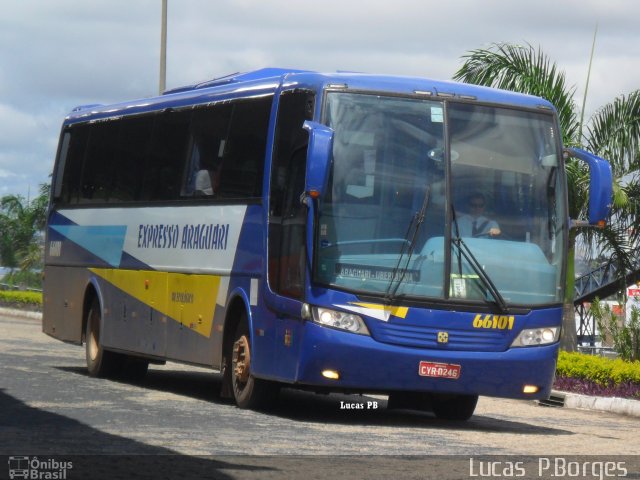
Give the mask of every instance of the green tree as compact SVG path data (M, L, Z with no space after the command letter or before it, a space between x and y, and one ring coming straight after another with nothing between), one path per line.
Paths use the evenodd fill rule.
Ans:
M42 257L41 240L46 221L46 216L50 187L44 183L40 188L39 196L28 202L21 195L6 195L0 199L0 261L6 267L13 269L19 268L25 270L41 267L42 263Z
M614 177L614 196L611 222L604 229L571 229L569 237L569 258L565 304L563 349L574 350L576 345L576 335L573 308L575 246L577 239L593 247L592 251L595 256L605 252L624 272L630 268L639 238L640 188L638 174L640 163L640 90L617 98L597 111L587 124L586 133L581 131L578 109L574 100L575 88L567 85L564 74L539 48L501 43L496 43L485 49L473 50L463 57L464 63L453 78L466 82L540 96L550 101L556 107L562 132L564 145L582 147L610 161ZM567 175L569 187L569 215L574 219L586 217L588 193L588 168L580 162L572 160L567 163Z

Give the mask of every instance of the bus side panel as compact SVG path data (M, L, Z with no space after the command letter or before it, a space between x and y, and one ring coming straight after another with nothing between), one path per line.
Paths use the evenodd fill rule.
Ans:
M215 369L222 369L223 340L225 321L227 313L227 303L230 281L231 280L229 276L223 276L220 280L220 285L214 313L212 330L213 334L211 349L212 350L211 361L211 366Z
M266 290L269 288L265 285L261 289L261 293L258 299L258 304L252 307L253 335L252 369L253 373L262 378L288 383L293 383L297 375L302 336L304 332L302 319L291 310L301 311L302 302L276 296ZM267 300L267 295L271 295L271 299Z
M84 293L89 280L89 272L85 269L81 269L73 267L55 266L48 266L45 273L43 299L43 332L53 337L61 340L80 344L82 340L83 309Z
M256 305L252 305L249 319L251 332L252 352L251 367L253 374L263 378L273 376L273 368L275 356L274 345L274 322L277 321L264 307L263 297L261 295Z
M169 274L167 298L169 304L174 306L168 309L176 312L168 319L166 328L167 342L167 355L169 359L218 368L220 367L214 360L214 351L217 345L221 343L221 330L215 326L221 324L220 319L224 314L224 307L219 305L221 298L225 298L228 285L228 277L197 275L179 275Z
M212 308L195 314L186 311L167 320L167 359L174 360L211 367L218 370L222 367L223 339L225 328L229 325L235 325L236 318L230 318L229 308L230 302L242 301L242 309L248 310L248 321L252 331L252 339L254 346L251 357L257 361L253 365L261 364L256 355L270 352L272 341L264 341L272 336L270 330L256 325L263 325L263 317L254 313L259 300L258 293L259 279L246 276L217 277L218 282L214 288L202 292L202 285L198 283L198 278L193 278L194 283L189 291L200 291L214 302ZM171 290L167 296L172 296Z
M166 317L161 313L166 295L166 278L157 272L149 271L138 271L102 270L94 269L101 274L96 276L96 281L103 298L103 331L101 340L103 345L107 348L132 352L153 357L164 357L166 350ZM119 277L126 276L131 277L129 283L144 285L137 289L143 294L134 296L114 285L121 284Z
M276 320L275 346L276 374L279 379L284 382L293 382L297 375L302 343L302 336L304 332L303 321L299 318L293 318L284 316Z
M54 309L51 316L66 325L49 325L46 331L58 337L60 329L64 327L64 340L81 342L83 296L89 279L93 278L101 295L104 325L101 342L108 349L205 365L219 365L222 324L230 284L238 285L257 300L257 291L264 264L264 229L262 205L213 205L196 207L133 209L112 208L99 210L73 209L55 213L50 220L49 242L57 246L53 255L49 253L47 269L52 278L48 310ZM74 311L73 319L66 319L59 304Z
M220 340L220 329L214 328L214 319L224 316L224 308L219 304L225 297L229 278L215 275L189 274L173 272L161 272L150 270L94 269L96 280L104 299L104 324L102 344L109 349L156 358L163 358L214 367L212 350Z

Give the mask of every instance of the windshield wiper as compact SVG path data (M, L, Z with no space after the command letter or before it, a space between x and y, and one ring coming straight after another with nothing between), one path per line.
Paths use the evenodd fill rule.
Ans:
M430 192L431 188L428 184L425 188L423 200L420 210L413 215L409 223L405 237L405 241L403 244L398 256L398 261L393 271L392 276L385 294L385 301L388 305L395 299L397 291L403 280L408 270L411 258L414 250L416 238L425 218L425 213L429 204ZM406 254L406 260L404 266L400 266Z
M496 304L503 313L508 313L508 307L506 302L490 277L485 271L475 256L463 240L460 235L454 207L451 204L453 221L456 236L451 239L452 244L457 248L458 254L458 269L460 277L462 278L462 256L473 270L494 299Z

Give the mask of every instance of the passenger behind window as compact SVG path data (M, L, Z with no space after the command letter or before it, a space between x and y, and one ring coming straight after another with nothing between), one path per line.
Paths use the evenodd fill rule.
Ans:
M213 196L219 194L220 182L220 176L222 168L222 161L218 161L216 166L211 166L211 168L205 168L198 171L195 176L194 187L194 196Z
M210 172L204 169L197 172L195 178L195 182L194 195L198 196L203 195L208 196L213 195L213 191Z

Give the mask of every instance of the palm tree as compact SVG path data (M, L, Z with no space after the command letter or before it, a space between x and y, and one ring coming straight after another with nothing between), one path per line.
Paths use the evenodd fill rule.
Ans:
M42 255L41 246L41 233L44 229L50 188L44 183L40 188L39 196L29 202L19 195L6 195L0 199L0 260L3 265L12 269L19 267L23 270L28 270L41 264Z
M634 251L640 240L640 179L638 174L640 165L640 90L618 97L611 103L599 109L588 123L586 135L582 133L577 107L574 100L575 88L567 86L564 73L538 48L502 43L496 43L485 49L477 49L464 56L464 65L454 74L454 79L466 82L540 96L550 101L556 107L563 136L563 143L567 146L580 146L610 161L614 178L614 191L612 221L603 229L571 229L569 237L569 258L565 304L563 349L575 350L577 341L576 336L573 307L575 245L577 239L593 247L592 254L597 255L607 252L612 261L617 263L621 271L627 271L631 264ZM588 193L588 169L583 163L572 160L566 163L569 189L569 213L572 218L585 218Z
M627 240L629 247L637 247L640 243L639 215L640 209L640 89L628 95L623 95L598 110L591 120L587 133L584 139L585 148L592 151L609 160L613 171L619 181L614 184L614 203L623 208L618 208L614 213L615 235Z
M10 195L0 198L0 260L3 265L11 269L18 267L19 261L17 256L16 245L22 243L23 237L22 230L18 219L23 215L24 209L22 197Z

